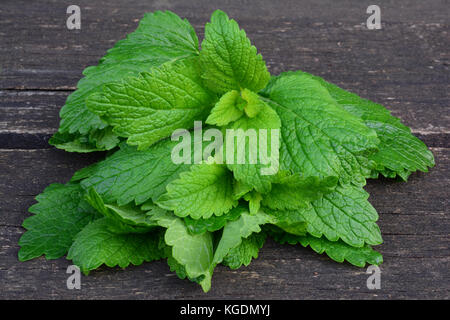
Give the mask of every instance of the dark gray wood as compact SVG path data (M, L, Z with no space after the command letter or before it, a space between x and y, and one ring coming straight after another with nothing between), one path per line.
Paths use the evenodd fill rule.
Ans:
M67 183L75 171L97 161L103 157L103 153L93 154L77 154L51 148L34 150L0 149L0 195L2 200L0 204L0 225L19 227L24 217L28 216L27 209L34 201L34 196L40 193L51 183ZM416 173L412 175L407 183L386 179L370 180L365 188L370 194L369 200L381 214L389 214L390 219L398 219L396 213L402 213L401 218L406 218L402 215L417 217L417 221L410 226L386 223L386 228L392 228L391 233L401 233L403 229L408 230L407 234L415 233L409 228L414 228L418 222L425 229L421 219L435 219L427 228L428 232L437 231L442 233L448 230L445 213L449 202L446 187L450 182L449 172L450 164L450 148L431 148L436 160L436 166L428 173Z
M386 262L381 266L381 289L376 291L367 290L365 269L356 268L346 264L335 263L325 256L320 256L306 248L294 246L283 246L267 241L258 259L253 261L250 266L233 271L221 266L215 270L211 291L205 295L196 284L180 280L171 272L164 261L147 263L137 267L130 267L124 270L101 268L87 276L83 276L81 290L75 291L66 289L66 269L70 262L63 259L47 261L42 258L20 264L15 258L17 241L23 232L17 227L0 227L0 237L2 245L0 256L3 265L8 263L7 267L0 266L0 277L3 283L0 298L68 298L83 299L88 298L109 299L242 299L361 299L448 298L448 276L443 269L449 267L448 252L442 252L435 248L435 236L413 235L384 235L385 243L382 249ZM421 250L419 254L412 254L415 250ZM386 248L392 243L391 249Z
M448 193L450 160L449 129L449 9L447 1L378 1L382 14L383 30L371 31L365 27L367 3L359 1L310 0L306 1L234 1L230 0L172 1L77 1L82 11L82 30L69 32L65 27L66 9L73 1L43 1L5 0L0 5L0 298L75 298L151 299L196 298L324 299L450 298ZM364 97L385 105L431 147L438 165L428 173L414 173L406 184L384 179L369 182L366 189L371 194L370 201L380 214L379 223L385 243L379 247L385 260L382 266L382 290L373 291L367 290L365 270L334 262L305 248L294 246L282 246L269 241L261 251L259 258L248 267L233 271L220 266L214 274L212 291L206 295L194 284L177 279L163 262L153 262L124 270L103 268L82 279L82 291L66 290L66 269L70 262L63 259L48 261L42 258L23 263L17 261L18 239L24 230L20 226L36 196L50 183L67 181L76 170L103 158L101 154L72 154L50 148L46 142L58 126L58 113L67 96L74 90L84 68L95 64L108 48L135 28L144 12L160 9L169 9L190 20L202 39L204 25L213 10L219 7L240 23L264 57L272 73L300 69L316 74Z
M10 149L17 148L31 149L42 148L49 148L47 141L58 128L59 118L58 114L67 97L73 91L11 90L0 90L0 111L2 115L0 119L0 148ZM430 115L431 104L420 103L416 100L412 102L398 100L394 101L381 97L375 97L375 101L387 106L393 114L400 117L406 125L410 126L414 134L424 141L429 147L449 147L450 135L444 124L449 120L440 115L445 114L445 106L438 107L438 103L433 109L439 111ZM358 92L358 87L353 88L347 87L351 91ZM409 91L404 90L404 94L409 98Z

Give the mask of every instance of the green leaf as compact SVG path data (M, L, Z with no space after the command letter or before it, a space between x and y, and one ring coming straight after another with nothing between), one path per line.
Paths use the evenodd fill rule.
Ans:
M256 191L262 193L266 193L270 191L271 187L271 183L278 169L278 153L279 141L275 131L280 129L281 123L277 113L264 102L260 107L260 112L252 118L245 116L230 124L225 129L225 140L226 142L223 155L223 160L229 169L233 171L234 178L245 185L253 186ZM262 131L266 134L265 142L263 138ZM232 147L229 143L234 141ZM269 171L264 174L263 170Z
M158 260L165 257L164 250L159 246L161 234L159 231L141 234L134 233L130 234L119 234L111 231L110 226L115 223L109 218L104 217L89 224L80 232L76 235L75 240L70 249L67 258L73 261L75 265L79 266L82 271L86 273L90 270L93 270L104 264L109 267L113 267L117 266L124 268L130 264L139 265L146 261Z
M211 279L215 266L220 263L229 252L240 245L243 238L249 237L252 233L261 231L260 225L273 221L270 216L263 213L255 215L250 215L246 212L242 212L240 218L234 221L228 221L223 230L222 236L214 251L212 233L206 232L199 234L191 234L183 221L169 212L154 215L154 219L158 222L160 226L167 228L165 239L167 245L172 246L172 257L180 264L184 267L185 273L189 278L194 279L201 277L200 284L205 292L209 291L211 284ZM180 267L173 267L180 272Z
M237 205L237 201L233 199L233 178L231 174L224 165L214 164L199 164L191 166L190 171L182 172L179 179L173 181L166 186L167 193L161 196L157 201L158 205L168 210L173 210L176 215L180 217L184 217L189 216L194 219L202 218L206 219L214 215L219 216L227 212Z
M248 237L253 233L259 233L261 230L260 226L267 223L273 222L273 218L270 216L260 211L257 215L252 215L243 212L237 220L228 222L223 229L222 236L216 247L212 264L214 266L222 262L224 258L228 255L231 250L237 247L241 244L242 240Z
M244 195L244 199L249 202L249 210L250 214L257 214L261 206L261 202L263 199L261 194L253 190L253 191L250 192Z
M378 215L376 211L367 200L369 195L360 187L348 185L350 186L338 186L334 192L325 195L320 199L312 202L310 208L295 210L304 220L307 224L307 232L316 237L321 237L323 234L329 241L336 241L340 239L352 246L361 247L365 244L376 245L382 243L381 233L376 223L378 219Z
M133 201L138 205L143 203L150 199L155 200L164 193L166 185L178 177L179 173L189 169L189 165L179 164L174 163L171 158L171 153L177 142L168 140L164 140L154 145L146 151L139 151L134 147L122 144L121 149L109 157L93 166L90 166L77 172L71 180L85 179L80 184L86 189L94 188L107 203L116 203L121 206L129 203Z
M243 212L247 212L247 209L243 206L238 205L238 206L232 209L228 212L220 216L214 216L214 215L207 219L199 218L201 219L193 219L189 216L184 218L184 221L190 233L195 234L201 234L207 231L209 232L213 232L221 229L225 226L228 221L232 221L238 219Z
M86 225L95 218L95 212L83 200L84 190L77 184L52 184L44 190L44 192L36 197L37 203L30 207L29 210L34 215L24 220L23 227L28 230L22 235L19 241L20 248L19 253L19 261L26 261L44 255L48 259L56 259L66 254L71 245L76 234Z
M230 20L224 12L217 10L212 15L211 22L206 24L205 29L205 38L202 43L202 48L200 55L205 83L212 91L222 94L232 90L239 90L244 87L256 92L264 88L268 81L270 76L264 61L261 55L257 54L257 50L250 42L244 30L240 30L238 25L235 20Z
M371 159L375 161L377 165L376 171L380 172L387 177L395 177L396 174L406 181L411 172L419 170L423 172L428 172L428 167L433 167L435 164L433 154L428 149L426 145L412 134L410 129L402 124L399 119L391 115L389 111L383 106L362 98L354 94L340 88L317 77L313 77L321 82L323 86L327 88L331 96L347 111L361 118L365 122L366 126L375 130L380 140L379 151L371 156Z
M253 189L253 187L252 186L241 181L239 181L235 180L233 186L233 196L236 200L240 199L246 194L252 191Z
M206 123L219 126L224 126L239 119L245 114L247 117L252 118L256 116L261 111L266 109L265 103L261 100L257 94L245 88L239 92L235 90L230 91L224 94L216 104L212 110L206 121Z
M321 179L317 177L303 177L298 174L292 174L294 175L283 176L277 179L273 184L273 186L270 192L264 195L262 202L263 205L272 209L291 210L308 207L310 202L320 198L325 194L332 192L336 186L337 182L337 178L332 176L324 179Z
M49 144L54 146L57 148L62 149L68 152L74 152L85 153L97 151L102 151L107 150L97 147L94 143L90 141L88 136L82 135L78 133L73 134L56 132L49 140Z
M164 237L166 244L172 247L171 255L177 262L183 266L186 276L192 279L202 277L200 284L205 292L209 291L211 284L212 270L210 269L213 257L213 240L212 235L209 231L202 234L191 234L182 220L169 212L161 212L153 217L159 224L167 229Z
M359 247L352 247L340 240L335 242L327 240L323 237L319 238L310 235L302 236L297 236L286 234L279 234L274 237L274 239L282 244L286 243L286 242L293 245L299 243L304 247L310 246L314 251L320 254L325 253L333 260L342 263L344 260L358 267L365 267L366 263L373 265L380 265L383 261L382 255L378 252L374 250L369 246Z
M125 79L131 76L136 76L144 70L149 70L166 62L178 60L198 55L198 40L194 30L187 20L182 20L175 14L169 11L163 12L157 11L145 15L140 22L138 28L125 39L117 42L100 61L98 65L86 68L83 72L85 77L78 82L76 91L70 95L60 113L61 119L59 132L72 134L77 132L84 136L95 129L102 129L106 127L106 123L102 122L98 116L87 109L85 102L87 97L93 93L100 92L104 84ZM65 143L71 142L66 140Z
M249 265L252 259L256 259L258 256L259 249L261 249L266 239L266 233L262 232L258 233L254 233L247 238L243 239L240 245L230 250L230 251L224 258L222 263L232 269L239 269L242 265L247 266Z
M105 204L103 200L93 187L87 191L86 199L90 205L104 216L115 222L114 224L111 224L110 230L117 233L142 233L147 232L157 225L151 221L151 217L148 213L143 211L139 208L132 204L124 206L119 206L112 204Z
M189 129L193 127L195 120L201 120L205 119L214 101L215 97L203 88L198 69L197 58L192 58L170 63L166 63L160 67L154 68L147 72L141 72L139 77L131 77L124 80L120 83L112 83L104 86L102 92L91 95L87 100L88 108L114 127L114 132L120 136L128 138L127 142L131 145L137 145L140 150L147 148L159 140L171 135L175 129Z
M307 231L307 224L304 217L296 210L275 210L268 208L263 207L262 210L266 213L272 216L271 224L277 227L285 232L296 235L305 235Z
M247 117L252 118L256 117L260 112L263 112L267 110L267 107L264 101L261 100L259 95L245 88L241 90L241 94L242 98L245 102L244 107L244 111L247 116Z
M186 270L185 270L184 266L177 262L176 259L173 258L171 254L171 247L168 246L167 249L168 248L166 255L168 256L167 261L170 271L175 272L178 277L183 280L187 278Z
M120 142L120 140L113 131L112 127L108 127L102 130L95 130L90 133L89 138L92 143L95 144L96 148L100 150L110 150L116 147Z
M286 73L277 77L273 77L262 93L266 97L265 101L276 110L282 122L281 131L280 170L290 170L301 173L305 176L316 176L323 177L334 176L339 177L341 183L354 183L360 185L365 185L365 178L369 176L374 164L368 157L375 151L379 141L374 130L367 128L363 121L340 107L321 84L317 81L305 75L290 73Z
M84 153L98 151L105 151L113 149L119 144L120 140L112 131L112 127L107 127L100 130L93 130L87 135L83 135L79 133L66 133L56 132L50 139L48 143L60 149L70 152L75 152Z
M191 281L195 282L199 284L205 279L205 276L203 275L196 278L191 278L187 275L185 267L181 264L174 258L173 259L171 250L172 251L171 247L167 246L168 249L166 253L167 257L167 262L170 269L170 271L175 272L177 276L181 279L185 279L187 278Z
M238 119L244 114L243 109L243 105L245 102L241 97L239 92L233 89L232 91L225 93L216 104L211 111L211 112L206 121L207 124L215 125L219 126L223 126Z

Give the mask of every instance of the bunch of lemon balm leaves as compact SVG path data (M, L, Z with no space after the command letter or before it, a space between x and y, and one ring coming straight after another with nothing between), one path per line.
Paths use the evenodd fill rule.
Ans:
M221 11L215 11L205 29L205 36L199 52L198 39L192 26L173 13L158 11L144 15L137 29L110 49L97 65L86 68L76 91L69 96L60 113L61 121L59 131L49 140L52 145L70 152L116 151L101 161L77 172L67 184L52 184L36 198L38 202L28 210L34 214L22 223L27 230L20 240L19 259L23 261L43 255L50 260L66 255L86 273L103 265L125 267L164 258L181 279L187 278L200 284L205 292L210 289L213 270L220 263L235 269L251 263L268 236L281 243L300 244L339 262L347 261L353 265L380 264L383 257L370 247L383 242L377 223L378 216L363 188L367 178L385 177L406 179L413 170L427 171L434 163L433 156L424 144L382 106L361 98L315 76L301 71L287 72L277 76L270 75L262 58L235 21ZM202 121L226 134L228 129L266 129L270 136L271 129L279 129L279 168L275 174L261 174L265 164L222 164L215 160L193 164L177 164L170 158L176 143L169 136L179 128L192 129L195 120Z

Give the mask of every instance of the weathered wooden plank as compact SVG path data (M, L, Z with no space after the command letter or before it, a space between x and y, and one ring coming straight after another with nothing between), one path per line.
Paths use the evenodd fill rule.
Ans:
M265 58L271 71L275 74L287 70L302 69L321 76L347 89L387 106L408 125L430 146L447 147L450 134L448 130L449 81L448 62L448 25L438 2L416 3L412 6L398 7L393 0L382 3L384 29L376 31L368 31L363 24L366 18L365 5L357 3L337 4L331 1L286 2L275 7L270 1L266 0L257 5L229 2L203 1L186 4L181 0L168 3L152 3L137 1L125 5L119 1L97 2L95 6L87 2L80 2L83 14L81 31L68 31L65 26L65 2L49 2L38 4L25 3L26 10L16 10L20 2L6 2L0 10L0 25L1 57L0 88L38 90L21 92L6 90L0 91L0 148L45 148L47 140L57 127L57 114L67 95L74 89L85 66L96 64L98 60L112 44L134 29L143 12L159 9L170 9L191 20L201 37L204 25L213 9L220 7L227 11L240 22ZM30 23L22 23L24 13ZM52 92L56 89L68 91Z
M88 276L83 276L81 290L67 290L66 285L66 269L70 262L64 259L48 261L42 258L22 263L17 261L17 241L22 231L17 228L0 226L0 277L2 281L0 285L0 298L28 298L123 299L215 299L219 298L226 299L330 299L431 298L449 299L448 269L449 265L448 239L440 244L446 248L437 249L434 237L420 235L398 236L385 235L385 244L380 248L386 260L381 267L381 290L371 291L367 289L365 269L361 269L345 264L339 264L316 254L309 249L298 246L280 245L267 241L258 258L247 267L233 271L221 266L217 268L213 278L212 290L205 295L196 284L180 280L170 271L164 261L147 263L137 267L131 267L124 270L103 268L93 272Z
M68 153L60 150L54 149L32 150L0 150L0 195L2 200L0 203L0 224L17 225L21 225L20 216L33 201L34 196L42 192L45 187L52 183L66 183L71 177L75 171L92 163L103 157L103 154L84 154Z
M0 149L27 149L46 148L50 147L47 142L50 136L57 130L59 123L59 111L68 96L72 91L40 91L2 90L0 94ZM394 101L390 96L381 95L373 100L387 106L397 116L401 118L406 125L410 126L414 134L424 141L429 147L450 147L450 132L447 125L448 121L446 114L447 105L442 101L437 101L425 103L410 96L407 91L403 90L398 93ZM358 87L346 87L352 91L358 91Z
M387 179L369 180L365 188L371 196L369 199L378 211L385 213L396 213L401 212L405 214L425 213L425 214L433 212L440 213L448 213L449 201L449 193L448 186L450 182L450 154L449 149L433 148L431 150L435 156L436 166L427 173L418 172L410 176L408 182L399 182Z
M43 191L45 187L52 183L64 183L68 181L75 171L102 158L104 154L79 154L69 153L54 149L43 149L41 150L0 150L0 195L2 199L0 203L0 225L20 226L23 219L27 214L27 208L34 202L33 198ZM447 187L450 183L450 148L432 148L436 161L436 167L432 168L429 173L416 173L412 175L407 183L398 182L386 179L374 180L369 180L366 190L370 193L370 201L379 212L412 215L418 225L417 232L422 233L424 229L442 234L449 231L448 224L442 224L445 219L444 213L448 212L449 196ZM431 220L429 225L423 220L425 216ZM389 226L389 219L385 224Z
M48 140L58 127L59 121L59 111L71 91L0 91L0 148L9 149L26 149L49 148Z
M0 88L73 89L81 76L81 69L96 62L112 44L136 27L138 19L146 12L158 9L170 9L192 21L201 36L203 32L203 26L214 9L221 8L237 19L266 59L272 72L276 74L281 71L302 68L313 73L324 76L333 81L354 84L362 90L370 90L376 97L380 91L393 98L399 87L411 86L411 94L425 93L436 99L445 98L445 91L441 84L448 85L448 34L447 15L443 13L441 1L435 1L398 6L394 1L386 1L382 3L384 29L376 31L367 30L364 24L367 18L366 5L358 2L338 3L331 1L289 1L275 4L268 0L256 3L235 1L200 1L187 4L183 1L160 2L134 1L125 3L117 1L98 1L93 5L87 1L80 1L83 15L82 29L78 31L68 31L65 25L67 2L57 2L23 3L27 10L16 10L21 2L9 1L1 7L0 20L2 46L0 52L4 58L0 80ZM25 17L29 23L22 23Z
M385 180L370 181L366 188L371 194L370 200L380 213L380 225L385 243L377 248L384 254L385 262L382 266L382 290L374 292L368 290L365 285L367 277L364 270L345 264L337 264L304 248L278 245L269 241L263 249L259 258L248 267L235 271L220 267L215 274L212 291L207 295L203 294L197 286L178 279L170 273L164 262L149 263L124 270L102 268L83 279L82 290L76 293L65 288L65 271L70 262L63 259L47 262L43 258L23 263L17 262L18 240L23 231L19 226L28 214L26 208L34 202L33 197L51 182L66 182L75 170L97 160L94 155L75 155L52 149L40 150L2 150L0 154L0 213L0 276L3 280L0 284L0 298L167 298L263 298L268 299L305 298L448 298L450 294L448 275L450 256L448 231L450 224L447 214L448 203L449 163L450 149L433 148L438 165L427 174L414 174L407 184Z
M5 134L9 133L26 134L51 134L58 128L59 120L59 110L64 104L67 97L72 91L0 91L0 109L2 115L0 119L0 133Z
M265 299L354 298L450 298L448 217L449 153L448 109L449 63L448 10L444 1L403 1L401 7L395 0L379 1L382 12L383 30L370 31L365 28L367 4L358 1L338 3L332 0L312 1L233 1L205 0L189 2L179 0L165 1L77 1L82 9L82 31L68 31L65 27L67 1L42 1L34 3L22 0L6 1L0 7L0 150L0 264L0 298L200 298L261 298ZM366 287L366 271L346 264L337 264L304 248L278 245L270 241L264 247L259 258L248 267L233 271L220 267L214 277L212 292L204 295L196 285L177 279L168 269L164 262L149 263L124 270L102 268L83 279L82 290L73 292L65 288L67 260L46 261L42 258L24 263L17 261L17 241L24 230L20 226L35 196L52 182L66 182L76 170L98 160L103 155L78 155L47 148L46 140L58 125L58 111L81 76L81 72L86 66L95 64L107 49L133 29L144 12L159 9L170 9L191 21L202 38L204 24L216 7L223 9L239 22L262 53L272 73L300 69L319 75L351 91L385 105L432 148L438 165L427 174L413 174L408 183L398 183L384 179L369 182L366 188L371 194L370 201L380 213L380 225L385 243L378 247L386 259L382 267L382 290L370 292ZM4 150L22 148L30 150Z

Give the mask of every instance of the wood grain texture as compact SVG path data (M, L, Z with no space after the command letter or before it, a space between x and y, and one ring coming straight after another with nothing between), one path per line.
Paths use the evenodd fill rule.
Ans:
M449 10L447 1L377 1L381 8L383 30L371 31L365 27L367 5L359 1L294 1L205 0L197 1L168 0L148 1L76 1L82 11L82 30L70 31L65 28L67 6L73 1L43 1L5 0L0 6L0 299L26 298L171 299L175 298L224 299L311 299L450 298L450 248L448 206L450 178L449 82ZM205 294L194 284L179 280L162 261L122 270L103 268L82 279L82 290L72 291L66 288L66 269L70 262L64 259L46 261L42 258L23 263L17 261L18 239L24 230L20 227L34 198L50 183L67 181L74 171L102 158L101 154L71 154L48 147L47 140L58 127L58 113L67 96L74 90L84 68L95 64L114 43L136 28L139 19L148 11L169 9L190 20L202 39L204 25L213 10L219 8L224 10L241 25L263 55L272 73L300 69L320 76L346 89L386 106L432 148L437 164L429 173L414 173L406 184L384 179L369 182L366 189L371 194L370 201L380 214L380 225L385 243L379 247L385 260L382 266L382 290L367 290L365 270L338 263L299 246L282 246L269 241L261 251L259 258L248 267L233 271L220 266L215 273L211 293Z

